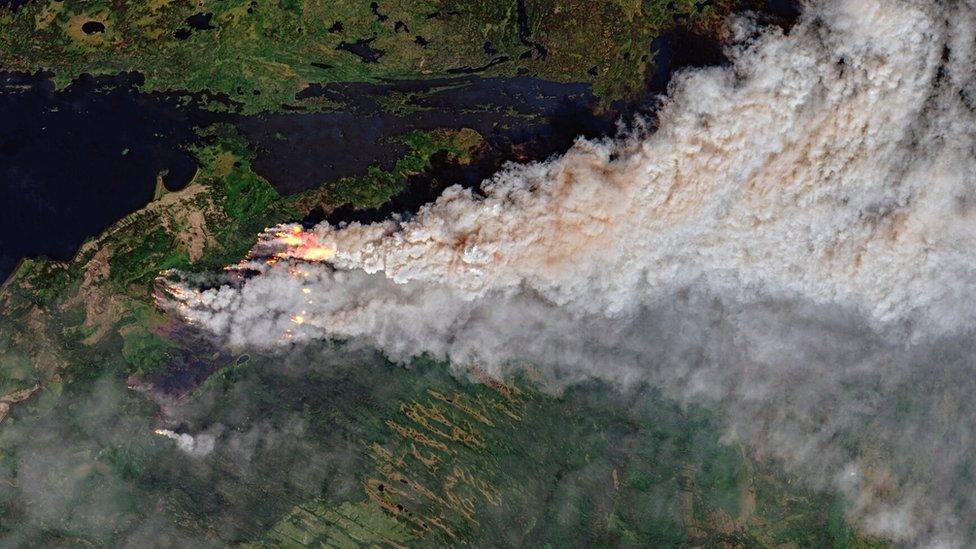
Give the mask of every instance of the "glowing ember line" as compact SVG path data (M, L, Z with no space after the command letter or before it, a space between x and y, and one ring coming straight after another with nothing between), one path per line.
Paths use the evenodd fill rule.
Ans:
M283 249L274 254L274 258L294 258L309 261L326 261L332 258L335 252L332 248L322 245L317 236L314 232L304 231L298 224L286 229L269 231L271 237L267 242L274 246L283 246Z
M305 249L298 257L311 261L325 261L331 258L334 253L330 248L322 246L318 246Z

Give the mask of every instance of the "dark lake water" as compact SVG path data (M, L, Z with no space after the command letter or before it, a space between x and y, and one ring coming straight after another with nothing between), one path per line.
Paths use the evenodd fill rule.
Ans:
M119 219L152 199L157 174L164 173L164 183L170 191L186 186L197 166L185 147L197 139L194 127L216 122L233 123L252 144L257 154L253 167L283 194L317 186L337 177L363 175L372 164L390 169L407 148L392 138L414 129L445 127L472 127L484 135L489 145L477 161L461 170L435 161L435 169L410 188L426 190L398 199L396 208L412 210L437 195L431 180L475 184L509 159L542 158L567 147L577 134L601 134L612 130L612 115L596 116L591 111L594 99L586 85L549 83L529 78L482 78L472 75L443 80L331 85L311 88L302 97L324 96L341 106L336 111L315 113L291 112L253 116L202 111L193 103L180 105L175 97L138 92L141 76L133 74L95 78L85 76L59 92L45 75L0 73L0 281L8 276L21 257L40 256L69 260L85 239L98 234ZM392 93L422 93L409 114L391 115L381 101Z
M485 137L490 149L512 153L519 147L523 156L544 157L568 146L577 135L604 134L613 130L614 115L594 115L592 111L595 100L587 84L559 84L526 77L496 78L466 76L447 79L369 83L343 83L311 87L298 95L302 98L322 97L342 107L334 111L313 113L285 112L254 117L239 117L233 122L255 147L257 155L252 167L283 192L289 193L313 187L339 177L362 175L371 163L389 170L408 148L394 137L416 129L471 127ZM383 108L383 101L395 94L415 96L406 105L406 112L394 114Z
M0 8L8 8L13 11L15 11L21 6L32 0L0 0Z
M181 145L193 140L193 120L177 108L174 100L132 91L139 78L129 74L109 79L81 78L63 91L55 91L50 81L42 76L0 73L0 280L5 279L21 257L41 255L69 260L86 237L98 234L114 222L151 200L157 175L167 169L164 182L171 191L184 187L195 171L195 162Z
M369 222L385 218L393 213L408 214L436 198L447 185L475 186L510 160L538 160L566 150L578 136L605 136L614 132L618 111L594 113L596 100L587 84L549 82L527 77L492 78L466 77L423 81L401 81L376 84L344 84L306 90L306 94L326 97L349 106L349 111L341 113L284 115L267 118L252 129L247 121L242 127L254 142L277 150L266 156L276 159L291 155L295 160L279 165L284 172L268 173L269 177L302 185L339 176L361 174L364 158L356 158L365 151L384 151L384 156L373 156L373 162L388 170L406 150L403 144L390 140L390 136L414 129L445 127L464 127L476 129L484 138L485 142L472 163L462 166L450 164L435 156L432 169L408 181L404 191L386 206L373 210L360 210L344 207L324 215L315 211L305 222L309 224L326 219L334 223L353 221ZM416 111L394 116L379 109L379 102L392 93L420 93L409 104ZM311 143L313 148L289 150L288 142L269 140L266 134L285 127L293 128L293 138L302 143ZM264 170L263 151L259 153L254 169ZM328 162L308 161L327 157ZM296 132L296 128L305 128L305 133Z
M489 145L479 160L461 170L437 163L424 182L411 186L428 190L396 201L398 208L414 209L434 196L430 180L476 184L506 160L544 157L568 146L577 134L601 134L612 130L613 117L592 115L593 98L587 85L549 83L529 78L482 78L472 75L443 80L331 85L308 89L303 97L324 96L341 106L336 111L315 113L293 112L252 116L202 111L191 103L181 106L175 97L138 92L141 76L130 74L101 78L83 77L59 92L46 76L0 73L0 279L6 279L21 257L41 255L63 260L71 258L85 238L97 235L120 218L146 204L152 197L157 174L164 173L165 187L174 191L186 185L197 167L185 147L197 139L194 127L222 121L235 125L255 147L254 169L285 194L322 184L337 177L363 175L371 164L391 168L407 148L392 138L410 130L443 127L472 127L484 135ZM411 106L414 112L398 115L390 114L380 101L392 93L427 92Z
M403 193L382 209L364 211L344 208L331 212L314 212L305 222L381 219L394 212L409 213L435 198L445 186L457 183L473 187L508 160L538 160L566 150L577 136L595 137L613 134L616 121L641 113L653 119L654 96L665 91L673 73L682 68L727 63L720 44L680 29L655 39L647 51L658 67L647 74L644 92L601 113L594 113L595 98L587 84L547 82L527 77L481 77L476 74L482 67L460 67L456 77L442 79L314 85L297 95L299 100L326 99L333 108L325 112L289 111L253 116L205 111L172 95L139 93L140 75L132 74L94 78L84 75L64 90L56 91L47 76L0 73L0 281L5 280L21 257L42 256L68 260L85 240L151 200L157 175L165 171L164 183L172 191L186 186L197 166L185 147L197 138L193 128L220 121L235 125L255 149L254 170L284 194L311 188L338 177L363 175L371 164L390 169L407 148L394 137L410 130L447 127L476 129L487 142L471 164L459 168L435 156L430 172L412 178ZM795 0L770 0L761 7L760 20L788 28L798 13ZM188 19L186 33L209 30L210 15L202 12ZM520 39L540 58L547 54L544 45L534 43L528 30L520 25ZM403 97L398 114L390 113L390 97ZM0 0L0 5L21 4L23 0Z

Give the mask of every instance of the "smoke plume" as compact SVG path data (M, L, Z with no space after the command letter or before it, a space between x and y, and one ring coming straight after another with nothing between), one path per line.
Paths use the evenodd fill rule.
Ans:
M178 448L182 451L191 456L198 457L203 457L208 455L213 451L216 441L212 434L201 434L196 436L185 433L177 433L173 431L165 429L156 429L155 434L174 440Z
M760 456L777 458L812 484L844 493L850 515L870 532L909 544L973 544L976 477L973 326L976 319L976 80L976 5L967 1L824 0L808 4L800 22L788 33L741 18L728 22L730 66L690 71L677 76L659 107L656 131L637 129L615 140L579 141L565 155L539 164L513 165L484 183L480 193L454 186L411 218L366 225L273 228L264 234L250 256L216 282L171 273L161 284L161 303L236 345L271 347L313 339L356 339L376 346L396 361L425 352L463 366L475 363L499 375L528 361L556 386L594 376L625 386L637 380L657 384L678 400L720 405L730 418L729 438L747 441Z

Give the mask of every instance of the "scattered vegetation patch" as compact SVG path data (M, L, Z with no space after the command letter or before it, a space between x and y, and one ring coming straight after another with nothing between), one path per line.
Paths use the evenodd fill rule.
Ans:
M0 6L0 65L8 70L52 70L62 85L82 74L110 74L135 70L146 76L145 89L225 94L232 102L209 105L218 110L237 104L245 112L273 111L296 103L295 94L313 83L374 80L382 78L426 78L462 73L502 76L528 75L564 82L592 82L605 103L626 96L641 87L652 38L677 25L714 30L717 21L734 7L731 0L708 2L657 0L594 2L587 0L493 0L478 2L455 0L422 0L362 2L309 1L219 2L198 5L193 2L113 0L35 0L14 11Z

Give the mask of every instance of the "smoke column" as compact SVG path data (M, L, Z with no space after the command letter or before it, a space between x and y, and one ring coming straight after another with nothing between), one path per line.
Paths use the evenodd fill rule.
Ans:
M411 219L364 225L273 228L263 235L250 256L215 282L172 273L161 280L160 303L236 345L271 347L314 339L357 339L376 346L396 361L426 352L462 367L474 363L500 375L527 362L546 373L554 386L594 376L622 385L651 382L681 401L716 405L730 416L729 439L746 441L761 456L776 458L816 486L844 494L850 516L870 532L909 544L958 546L976 543L976 419L973 328L976 317L976 82L976 5L967 1L825 0L808 4L799 24L787 34L742 18L728 22L730 67L696 70L677 75L658 112L658 128L604 141L579 141L565 155L542 163L511 166L483 184L482 194L454 186Z
M173 431L165 429L157 429L154 434L174 440L180 450L194 457L203 457L210 454L213 450L215 445L215 439L212 435L206 434L194 436L186 433L177 433Z

